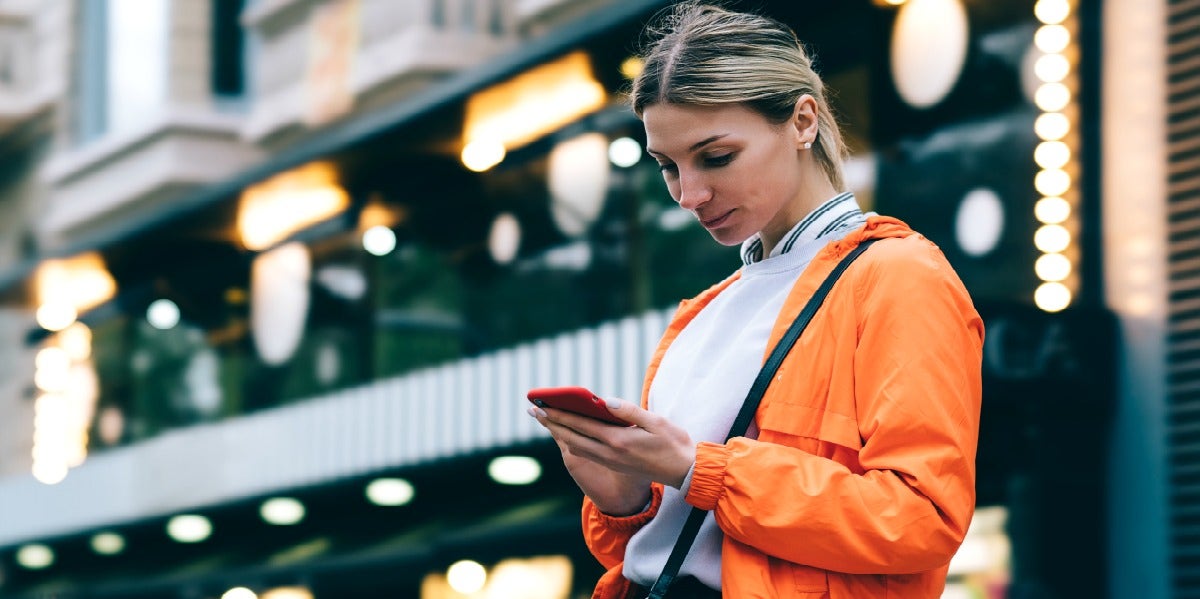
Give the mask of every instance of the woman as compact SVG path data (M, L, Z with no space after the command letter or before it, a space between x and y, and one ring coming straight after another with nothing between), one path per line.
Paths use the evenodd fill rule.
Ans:
M647 370L641 405L609 399L609 410L635 427L614 426L556 409L530 410L560 445L565 465L586 496L583 509L584 536L593 554L607 569L593 596L602 599L642 596L658 577L692 506L709 511L669 597L938 598L943 590L948 563L966 533L974 508L974 468L981 394L982 323L961 283L937 247L896 219L862 213L842 179L843 142L810 59L789 27L768 18L689 3L675 7L656 31L632 90L632 108L645 125L648 153L658 161L671 196L723 245L740 244L744 265L735 274L680 306ZM821 282L847 253L868 239L880 239L846 270L767 388L747 434L725 442L725 436L765 358Z

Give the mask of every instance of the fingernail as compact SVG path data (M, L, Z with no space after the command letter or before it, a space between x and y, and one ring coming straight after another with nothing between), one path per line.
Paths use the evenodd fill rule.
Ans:
M619 409L622 405L622 401L619 399L605 399L606 406L610 409Z
M547 417L546 413L540 408L533 407L528 410L528 414L536 418Z

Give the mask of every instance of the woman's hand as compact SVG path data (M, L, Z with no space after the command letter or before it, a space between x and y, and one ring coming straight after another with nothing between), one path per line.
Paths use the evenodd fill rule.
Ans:
M612 515L628 515L640 512L650 500L650 482L657 482L677 488L682 485L695 459L695 446L686 431L660 416L642 409L633 403L619 400L607 400L609 410L616 416L634 425L629 427L607 424L595 419L552 408L531 408L530 413L551 433L562 453L565 466L581 489L602 512Z

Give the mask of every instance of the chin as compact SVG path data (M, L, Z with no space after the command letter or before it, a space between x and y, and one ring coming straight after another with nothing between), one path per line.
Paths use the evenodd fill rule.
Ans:
M724 246L738 246L751 237L752 233L743 235L721 230L713 231L710 230L709 233L716 242Z

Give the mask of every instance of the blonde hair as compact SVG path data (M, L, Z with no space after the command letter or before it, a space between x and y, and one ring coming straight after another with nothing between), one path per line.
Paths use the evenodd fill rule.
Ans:
M790 120L800 97L808 93L815 99L818 109L818 135L812 151L834 187L840 191L845 189L842 165L847 153L837 122L827 101L823 82L813 68L812 60L790 27L776 20L760 15L730 11L720 7L696 2L683 2L670 9L646 30L651 40L642 52L643 70L633 81L630 97L633 110L640 117L647 106L658 103L699 106L740 104L760 114L772 123L781 124Z

